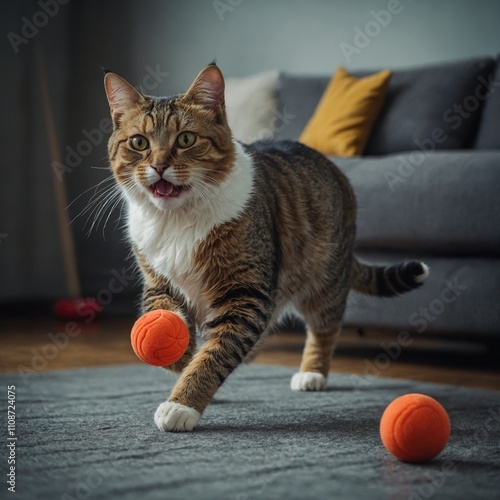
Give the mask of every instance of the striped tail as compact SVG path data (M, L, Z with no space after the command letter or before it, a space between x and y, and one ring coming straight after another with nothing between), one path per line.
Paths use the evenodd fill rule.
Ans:
M429 269L427 265L422 262L414 261L407 261L389 266L374 266L365 264L358 262L353 256L352 263L352 272L351 285L354 290L365 294L374 295L382 297L391 297L399 295L420 287L429 274Z

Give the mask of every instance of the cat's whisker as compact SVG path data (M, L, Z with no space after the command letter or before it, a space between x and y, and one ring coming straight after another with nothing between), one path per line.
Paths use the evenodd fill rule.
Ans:
M211 176L209 172L204 172L199 176L193 176L194 183L193 184L199 192L206 195L204 199L211 207L215 208L217 205L217 200L220 196L224 196L224 190L221 190L217 187L213 187L206 182L212 180L216 181L217 179ZM227 202L231 202L231 200L226 200Z
M103 224L102 233L104 240L105 238L105 230L108 222L115 209L118 205L118 204L123 203L123 198L122 200L121 196L116 198L113 204L110 209L107 217Z
M70 222L71 225L74 221L78 218L90 212L91 213L98 207L100 202L110 193L115 189L115 185L110 185L112 186L107 186L100 191L93 194L86 206L75 216L73 218Z
M99 191L95 192L88 201L86 207L82 210L82 214L86 213L86 211L90 209L94 206L98 204L104 199L111 193L113 193L116 187L114 184L104 187Z
M88 192L92 190L96 190L105 182L113 180L114 177L115 176L111 175L98 182L96 185L92 186L81 193L70 203L67 205L66 210L70 207L78 200L84 195Z
M190 183L190 187L195 190L197 196L204 202L205 208L209 210L213 214L216 208L216 200L213 192L211 192L209 187L200 179L193 177Z
M90 235L94 227L99 224L102 214L105 214L106 209L113 203L118 195L116 191L108 198L107 198L105 202L101 205L96 206L89 215L84 226L85 227L87 226L91 217L94 216L93 221L86 235Z
M109 192L111 192L114 188L114 183L111 184L107 186L103 185L99 185L94 188L94 192L88 201L87 205L86 206L81 213L85 213L85 210L90 206L97 202L104 196Z
M122 190L119 185L115 185L113 191L109 197L102 205L93 207L94 209L89 216L85 225L87 225L90 219L94 214L94 219L89 230L88 230L87 235L89 236L94 228L98 228L102 221L104 220L103 228L102 229L104 239L105 237L105 230L110 218L117 206L121 204L119 217L117 220L117 225L121 218L123 207L123 195ZM140 189L137 184L131 177L122 181L121 185L126 189L133 194Z
M89 216L85 225L89 222L88 221L93 214L97 215L98 212L112 199L113 199L120 194L120 190L118 186L114 183L110 186L108 186L100 191L95 193L94 194L89 201L88 205L83 209L80 215L87 213L89 213ZM105 200L103 204L100 203Z
M115 228L117 227L121 219L124 205L123 194L119 186L115 186L115 190L111 195L97 211L94 211L94 220L87 234L90 235L94 227L98 228L102 220L106 217L102 229L104 238L104 232L111 216L119 204L120 206L120 212L116 222ZM132 194L137 192L141 189L131 177L122 182L122 186Z
M193 175L191 184L196 191L197 195L202 199L206 206L211 212L211 213L215 213L221 196L224 196L224 192L217 188L212 186L208 185L206 181L209 177L204 172L202 176ZM230 202L230 199L225 201Z
M106 193L107 197L106 201L100 205L95 205L94 209L89 216L87 222L94 213L94 219L90 228L89 233L90 234L94 226L98 226L103 217L106 215L107 211L117 200L120 201L122 197L121 189L118 185L114 185L112 190ZM110 212L112 212L112 208Z
M125 227L125 225L119 226L120 221L121 222L123 211L123 209L125 205L125 203L122 203L120 206L120 211L114 228L115 230L118 229L124 229Z

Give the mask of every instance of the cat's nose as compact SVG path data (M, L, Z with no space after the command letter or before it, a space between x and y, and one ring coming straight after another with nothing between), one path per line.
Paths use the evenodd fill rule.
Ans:
M166 164L155 164L150 166L157 171L159 175L162 175L164 171L168 168L168 165Z

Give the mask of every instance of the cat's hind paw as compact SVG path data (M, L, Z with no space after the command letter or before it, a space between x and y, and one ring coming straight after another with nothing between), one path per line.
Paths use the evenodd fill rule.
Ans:
M293 375L291 381L291 389L295 391L319 391L323 390L326 385L327 380L322 374L315 372L300 372Z
M184 432L192 431L197 424L201 416L201 415L197 410L181 404L167 401L159 405L159 406L154 415L154 420L159 429L163 431Z

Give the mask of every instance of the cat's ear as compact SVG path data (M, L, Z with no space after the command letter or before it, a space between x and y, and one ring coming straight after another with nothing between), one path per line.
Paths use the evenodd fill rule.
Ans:
M223 75L218 67L213 63L203 69L196 78L185 95L184 99L194 102L212 110L223 113L225 108L224 103L224 91L225 87Z
M121 116L127 111L131 109L144 100L144 96L140 93L130 84L124 79L115 73L107 72L104 78L104 84L113 121L116 127L119 125Z

